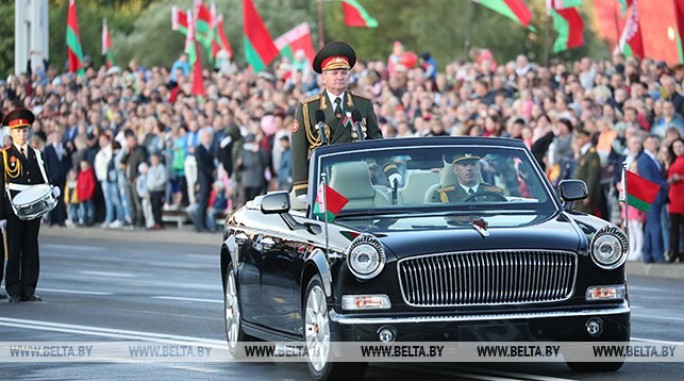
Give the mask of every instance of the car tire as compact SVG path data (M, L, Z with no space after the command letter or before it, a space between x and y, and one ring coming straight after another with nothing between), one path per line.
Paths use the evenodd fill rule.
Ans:
M308 283L303 304L304 332L309 358L307 362L307 366L313 379L317 381L356 380L362 378L369 363L355 363L331 362L332 355L330 352L332 339L337 337L336 333L330 323L329 313L321 279L319 275L315 275Z
M226 277L226 284L224 288L224 316L225 320L226 336L229 350L232 356L236 359L241 359L245 357L244 348L239 345L240 342L256 341L255 338L245 333L242 327L242 323L239 303L237 291L237 285L232 264L228 266Z

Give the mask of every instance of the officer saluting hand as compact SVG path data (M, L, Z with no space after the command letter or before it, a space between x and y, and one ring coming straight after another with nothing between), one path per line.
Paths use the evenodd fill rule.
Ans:
M362 131L365 139L381 139L382 135L370 99L352 93L348 88L350 77L350 71L356 62L356 55L352 47L345 42L335 41L326 45L316 54L313 64L314 71L321 74L321 78L324 89L321 93L303 100L298 105L292 133L292 155L293 189L296 196L305 195L308 189L308 169L311 150L321 145L322 141L320 134L316 127L316 111L321 110L325 116L325 132L328 144L345 143L360 140L352 119L353 110L358 110L361 116Z
M21 191L33 185L48 183L45 166L41 159L40 152L30 147L28 141L31 125L35 119L34 113L26 109L15 109L5 117L3 124L9 127L13 143L2 150L0 181L0 224L6 224L6 234L8 246L8 258L5 281L7 293L10 299L10 303L16 303L22 301L41 301L41 298L35 295L39 272L39 257L38 236L40 224L40 218L29 220L22 220L15 214L11 204L11 198ZM56 188L56 194L58 198L60 189Z

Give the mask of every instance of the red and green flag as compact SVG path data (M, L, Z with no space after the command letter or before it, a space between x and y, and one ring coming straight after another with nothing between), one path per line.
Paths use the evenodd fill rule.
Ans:
M530 24L532 17L532 13L530 10L522 0L472 0L510 19L523 26L535 30Z
M218 15L215 19L216 23L215 28L216 31L214 40L212 42L212 57L216 58L216 56L220 50L224 50L228 53L231 58L233 57L233 51L229 41L225 33L223 23L223 15Z
M203 81L203 71L202 66L201 55L197 54L196 59L193 64L193 76L191 94L198 96L199 101L203 101L206 94ZM199 48L199 44L195 39L194 44L197 51Z
M195 19L195 39L199 42L209 51L211 51L211 47L214 36L214 22L211 11L205 5L202 0L195 0L195 11L194 15Z
M68 64L69 72L74 73L81 76L85 74L83 63L83 52L80 40L80 36L78 24L76 5L75 0L70 0L68 10L67 28L66 35L66 40L68 51Z
M252 66L255 71L263 71L279 53L279 52L254 5L252 0L243 0L244 18L244 35L243 39L246 58L247 63Z
M322 183L319 187L314 208L314 214L322 218L327 214L327 220L331 222L334 218L343 208L347 204L349 200L328 185ZM323 193L325 189L325 195Z
M193 21L193 16L191 10L186 13L188 25L187 23L187 30L185 42L185 47L184 51L188 57L188 63L193 66L199 55L198 52L198 47L196 43L195 34L195 25Z
M275 44L282 56L287 57L293 62L295 57L295 53L301 50L310 64L312 63L315 56L315 51L310 30L308 23L304 22L279 37L275 40Z
M378 22L375 18L371 17L362 5L356 0L342 0L341 2L343 8L345 25L352 27L375 28L378 26Z
M553 46L553 53L557 53L584 45L584 39L583 35L584 27L584 23L581 16L576 7L557 8L557 6L565 6L565 4L559 4L553 1L547 1L547 10L553 21L554 28L558 35Z
M188 14L177 8L177 6L172 6L172 30L181 32L183 35L187 35L189 23L188 22Z
M112 50L111 49L112 44L111 41L111 37L108 30L107 19L103 17L102 38L102 55L104 55L106 59L106 63L108 67L112 67L114 63L113 64L114 59Z
M626 171L625 173L627 200L627 204L645 212L649 211L658 194L660 187L659 185L644 178L630 171Z
M684 1L675 1L675 16L677 24L677 31L676 35L678 52L679 62L684 64L684 48L682 38L684 35Z
M645 58L645 53L641 30L637 0L630 0L627 2L631 4L630 10L631 10L624 27L618 44L618 48L627 58L633 55L641 58Z

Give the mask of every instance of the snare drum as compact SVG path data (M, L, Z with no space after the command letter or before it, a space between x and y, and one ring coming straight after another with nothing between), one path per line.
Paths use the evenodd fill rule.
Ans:
M11 203L14 211L18 218L22 220L30 220L39 218L51 211L57 204L57 199L52 192L52 187L48 184L41 184L31 186L15 195Z

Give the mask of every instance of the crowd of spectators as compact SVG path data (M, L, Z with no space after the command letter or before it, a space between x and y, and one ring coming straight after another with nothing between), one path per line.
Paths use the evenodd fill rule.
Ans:
M289 138L298 101L319 91L318 77L305 65L285 60L275 63L269 71L257 73L224 61L216 70L204 72L205 97L192 96L192 74L184 54L171 67L142 67L134 61L124 68L87 65L84 77L59 72L55 66L46 64L0 83L1 108L4 113L20 105L31 109L37 115L31 145L45 150L51 178L63 188L64 203L49 216L49 224L100 225L105 228L145 227L151 230L163 229L163 213L185 211L192 217L197 231L216 230L216 217L230 212L255 196L274 189L288 189L292 186ZM471 59L448 62L440 72L428 52L411 68L394 61L359 61L352 70L352 91L372 99L384 138L447 135L502 136L523 140L554 184L576 176L575 167L590 145L600 157L600 173L581 174L598 178L593 214L629 228L633 243L630 258L648 261L684 260L682 180L684 145L684 65L669 67L665 63L613 55L611 60L597 61L587 58L574 62L554 62L538 66L522 55L512 62L496 63L488 50L473 49ZM644 153L654 159L663 179L650 179L662 183L662 207L646 214L636 210L626 210L617 202L623 161L633 171L641 171L637 161ZM575 138L578 130L590 137L587 142Z

